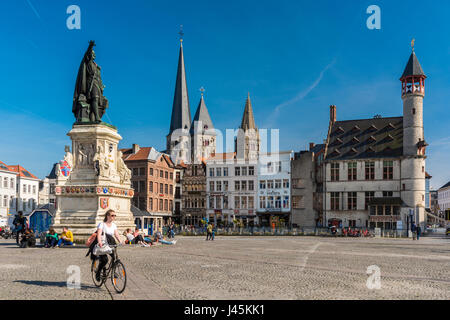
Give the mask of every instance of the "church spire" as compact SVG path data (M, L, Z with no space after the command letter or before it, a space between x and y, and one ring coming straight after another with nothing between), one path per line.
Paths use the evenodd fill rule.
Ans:
M253 129L257 130L255 123L250 97L249 92L247 98L244 112L240 128L244 130Z
M189 130L191 122L191 116L189 102L185 68L183 49L182 36L183 34L181 29L180 34L181 37L180 42L180 49L179 56L175 90L173 102L170 130L169 135L176 129L185 129Z
M195 122L200 122L202 127L201 130L208 130L212 131L214 129L213 124L211 119L206 105L204 99L203 93L202 91L200 101L194 117L193 121L191 125L191 134L195 133L194 127L195 129Z

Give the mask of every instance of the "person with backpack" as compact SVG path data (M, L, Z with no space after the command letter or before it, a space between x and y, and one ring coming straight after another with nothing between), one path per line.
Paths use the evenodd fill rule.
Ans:
M23 212L22 211L18 211L18 215L16 215L13 221L13 225L15 226L16 238L16 243L19 244L19 236L24 233L27 225L27 218L23 216Z
M213 229L212 224L208 224L207 229L207 233L206 240L208 240L212 239L212 235Z

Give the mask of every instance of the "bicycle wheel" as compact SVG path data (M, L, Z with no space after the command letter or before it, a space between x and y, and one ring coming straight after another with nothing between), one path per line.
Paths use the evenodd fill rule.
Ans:
M97 258L92 261L91 269L91 273L93 281L95 286L98 287L102 286L106 279L105 277L101 276L99 281L96 280L96 275L99 265L99 259Z
M111 271L111 278L112 284L117 293L122 293L125 289L127 280L125 267L124 267L123 263L119 260L117 260L114 264Z

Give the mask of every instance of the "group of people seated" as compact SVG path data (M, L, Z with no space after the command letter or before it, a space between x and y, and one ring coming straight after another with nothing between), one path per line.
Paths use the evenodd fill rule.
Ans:
M74 237L72 231L68 230L68 228L67 227L63 227L63 231L59 236L54 229L55 228L50 228L47 234L46 233L46 237L44 245L45 248L55 248L65 246L73 246L74 244Z
M153 240L149 237L142 234L141 233L137 227L136 227L133 233L129 227L124 233L125 238L126 237L125 243L128 244L135 244L140 245L145 247L149 247L153 245L157 245L162 243L165 244L175 244L176 240L169 241L164 238L162 232L161 228L157 231L154 234ZM170 237L174 237L173 233Z

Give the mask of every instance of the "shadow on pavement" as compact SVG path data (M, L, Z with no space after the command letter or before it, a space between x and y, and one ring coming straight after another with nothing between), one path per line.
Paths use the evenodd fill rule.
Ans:
M43 281L35 280L37 281L31 280L16 280L12 282L19 283L20 283L28 285L33 285L43 287L58 287L63 288L67 287L67 283L66 282L62 282L54 281L56 282L48 281ZM80 288L82 290L90 290L95 289L99 290L101 289L94 286L88 285L81 285Z

